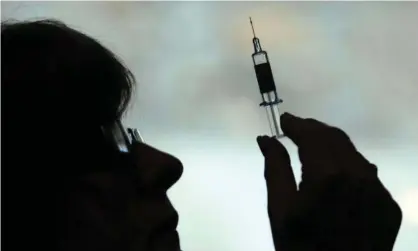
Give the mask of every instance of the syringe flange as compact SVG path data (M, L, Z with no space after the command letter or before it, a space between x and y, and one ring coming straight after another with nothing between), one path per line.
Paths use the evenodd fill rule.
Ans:
M283 103L283 100L281 99L279 99L274 101L268 102L264 101L260 103L260 105L258 106L264 107L272 105L274 105L278 104Z

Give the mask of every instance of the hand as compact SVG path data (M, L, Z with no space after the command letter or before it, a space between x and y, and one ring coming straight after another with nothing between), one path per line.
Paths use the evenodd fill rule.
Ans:
M299 157L302 164L302 179L298 190L292 169L289 155L285 148L278 140L265 136L257 138L259 146L265 158L265 174L268 196L268 210L274 243L277 251L300 250L325 250L330 248L335 250L392 250L401 222L401 212L399 207L378 179L376 167L370 163L358 152L348 136L341 130L313 119L303 119L286 113L281 116L281 123L284 133L297 145Z

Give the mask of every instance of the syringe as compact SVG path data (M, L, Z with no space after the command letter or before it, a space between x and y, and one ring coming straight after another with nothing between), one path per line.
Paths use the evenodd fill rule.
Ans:
M276 138L280 138L284 137L283 131L281 129L280 123L280 119L279 104L284 101L278 97L274 80L271 68L268 57L267 52L262 50L260 42L258 38L256 37L252 21L250 16L250 21L254 37L253 38L254 53L252 55L254 65L257 79L260 91L262 98L262 103L260 103L260 106L265 107L267 114L270 128L271 132Z

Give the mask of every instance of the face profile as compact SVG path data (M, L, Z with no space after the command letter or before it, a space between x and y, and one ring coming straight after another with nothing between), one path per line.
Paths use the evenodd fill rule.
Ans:
M115 243L123 242L131 247L135 247L139 250L180 250L179 236L176 230L179 218L178 214L167 196L167 191L180 177L183 171L183 166L177 158L142 143L138 143L133 146L130 154L123 153L118 161L126 167L132 164L132 168L128 168L122 171L118 170L103 171L91 173L83 176L78 179L75 186L70 190L68 202L69 206L66 217L69 221L68 239L63 243L78 243L77 250L90 250L85 248L94 248L84 245L89 242L94 243L103 242L101 238L106 237L104 243L113 239ZM76 226L75 222L82 223L84 227ZM96 239L97 230L101 237ZM100 229L93 229L99 225ZM132 231L126 235L127 230Z
M132 131L130 135L136 139L125 152L115 148L115 142L126 135L119 130L115 130L128 106L135 86L135 77L115 55L94 39L56 20L42 20L23 22L6 22L2 23L2 126L7 136L3 140L8 149L6 159L10 182L9 197L16 198L12 215L17 215L14 226L25 225L31 243L38 243L47 250L48 245L54 250L104 250L179 251L180 247L177 226L179 217L167 195L167 190L177 182L183 171L183 165L177 158L143 143L138 132ZM22 152L22 144L29 140L23 133L29 122L34 133L30 137L31 147ZM44 226L44 231L37 230L37 226ZM19 249L20 242L15 242L15 248ZM26 205L31 205L29 212Z

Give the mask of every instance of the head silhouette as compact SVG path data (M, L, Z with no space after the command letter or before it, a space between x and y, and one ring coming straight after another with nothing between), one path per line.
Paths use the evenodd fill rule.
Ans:
M78 153L94 157L93 151L102 152L104 146L100 128L113 123L121 118L129 103L134 85L134 76L114 54L92 38L55 20L41 20L30 22L8 22L2 23L2 85L4 112L7 117L5 128L13 134L13 142L21 141L20 136L24 135L36 143L37 149L42 149L60 155L66 152L64 148L73 148L76 143ZM64 141L67 142L58 149L54 146Z
M73 117L83 119L88 123L100 125L119 119L125 110L129 102L134 84L134 78L130 71L118 60L114 54L92 38L67 26L59 21L45 20L36 22L2 23L2 58L4 75L2 76L3 88L18 92L26 98L37 100L33 104L43 106L34 108L40 108L37 113L48 113L47 117L65 117L67 121ZM13 107L18 108L19 104L16 102ZM58 112L53 114L49 112L54 110Z
M132 159L115 150L105 139L102 132L102 126L110 126L121 119L128 106L135 83L133 75L115 55L94 39L58 21L52 20L22 22L3 22L1 30L2 64L2 132L3 139L2 156L2 170L6 175L6 189L8 200L5 210L9 215L6 224L11 237L5 245L14 250L22 250L24 242L16 238L21 238L33 246L41 245L46 251L49 242L52 250L130 250L133 246L138 250L152 250L161 243L161 238L166 237L168 245L178 245L178 237L175 231L177 216L166 195L167 189L177 181L182 171L181 163L174 157L143 144L134 149L140 158L137 169L130 173L121 167ZM147 195L139 198L136 193L137 187L144 187ZM132 184L136 174L147 179L137 184ZM169 230L163 230L169 220Z

